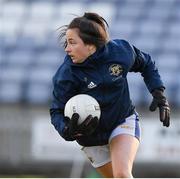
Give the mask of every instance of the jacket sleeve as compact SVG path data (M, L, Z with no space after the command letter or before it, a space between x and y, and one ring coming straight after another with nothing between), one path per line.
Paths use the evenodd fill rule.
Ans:
M132 72L140 72L149 91L150 92L157 88L163 88L165 89L164 85L162 81L159 73L154 61L152 61L150 55L147 54L143 52L136 48L137 47L132 46L132 48L134 55L134 61L132 65L132 66L129 71Z
M64 119L64 108L66 103L70 98L76 94L76 84L74 79L73 78L71 73L68 69L60 68L57 72L55 76L53 78L53 87L52 100L51 104L50 109L51 122L60 135L64 138L65 137L63 133L64 128L65 124Z

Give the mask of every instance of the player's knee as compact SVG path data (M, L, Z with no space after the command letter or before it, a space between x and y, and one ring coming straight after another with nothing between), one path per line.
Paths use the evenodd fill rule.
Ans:
M113 173L113 177L116 178L132 178L132 176L131 172L130 172L127 170L117 170L119 171L114 171Z

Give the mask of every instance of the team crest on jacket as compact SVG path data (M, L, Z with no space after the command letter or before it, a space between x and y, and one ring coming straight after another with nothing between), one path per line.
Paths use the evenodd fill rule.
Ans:
M121 65L117 64L113 64L109 67L109 71L111 75L118 76L122 74L123 69Z

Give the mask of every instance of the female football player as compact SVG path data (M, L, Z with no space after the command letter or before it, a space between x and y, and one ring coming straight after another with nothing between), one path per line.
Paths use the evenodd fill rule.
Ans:
M149 109L154 112L158 106L160 114L160 120L164 126L168 127L170 123L170 108L167 100L163 92L165 88L156 67L150 56L124 40L118 39L110 40L107 30L108 25L105 19L94 13L86 13L81 17L76 17L60 33L61 38L65 37L64 49L67 54L62 65L59 68L53 78L53 83L54 87L52 104L50 109L51 121L55 128L64 139L68 141L76 140L82 147L82 151L86 154L91 163L103 177L111 177L128 178L132 177L132 170L133 164L139 144L140 138L140 129L139 118L134 106L131 102L129 92L127 78L128 72L140 72L149 91L152 95L153 99ZM79 115L75 112L70 119L64 115L64 108L67 101L73 96L78 94L87 94L92 96L99 102L101 109L101 116L99 122L96 117L88 116L86 120L81 124L77 126L77 122Z

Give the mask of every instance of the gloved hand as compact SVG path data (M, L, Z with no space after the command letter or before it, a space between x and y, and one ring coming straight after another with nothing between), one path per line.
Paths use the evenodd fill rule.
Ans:
M78 124L79 114L77 113L73 113L71 120L69 117L65 117L64 119L65 125L64 132L63 130L65 140L70 141L76 140L76 138L81 136L88 135L92 134L95 130L98 124L98 118L96 117L92 117L92 115L89 115L79 126Z
M78 126L78 132L82 134L83 135L87 136L92 134L95 130L98 124L98 117L94 116L96 117L92 117L92 115L90 115L79 125Z
M166 98L163 93L164 91L164 89L162 88L158 88L160 89L156 89L152 91L152 93L153 99L151 104L149 108L150 111L155 111L159 106L159 110L160 120L163 124L163 126L169 127L170 123L170 107L168 102Z

